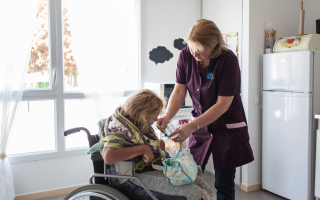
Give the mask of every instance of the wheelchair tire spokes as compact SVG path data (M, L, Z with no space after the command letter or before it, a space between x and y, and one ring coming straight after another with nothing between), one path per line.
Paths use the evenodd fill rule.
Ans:
M74 190L67 195L64 199L65 200L129 200L127 197L120 192L115 189L108 186L97 184L89 184L91 185L87 185L79 187ZM92 198L90 197L94 197L97 199Z

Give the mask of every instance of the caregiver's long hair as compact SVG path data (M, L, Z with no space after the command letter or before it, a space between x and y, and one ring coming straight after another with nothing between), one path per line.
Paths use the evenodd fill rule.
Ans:
M156 93L151 90L146 89L142 89L130 95L123 105L121 110L120 113L134 124L140 130L142 134L144 134L148 131L150 127L147 120L158 113L162 113L166 106L166 102L165 100L160 98Z

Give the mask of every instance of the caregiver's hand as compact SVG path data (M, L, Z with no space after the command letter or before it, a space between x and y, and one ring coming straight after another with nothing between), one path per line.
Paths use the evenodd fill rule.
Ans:
M180 143L185 141L196 129L196 127L191 123L187 123L189 124L185 124L179 127L172 133L171 133L169 137L175 137L172 140L176 142L180 142Z
M162 117L158 118L157 122L157 126L158 125L163 128L168 124L170 120L170 116L167 114L166 114ZM163 129L162 131L161 129L160 131L164 133Z

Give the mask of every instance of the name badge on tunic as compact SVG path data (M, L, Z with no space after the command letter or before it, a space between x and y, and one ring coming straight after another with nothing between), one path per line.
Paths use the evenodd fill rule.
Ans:
M208 74L207 72L207 79L214 79L213 73L209 72Z

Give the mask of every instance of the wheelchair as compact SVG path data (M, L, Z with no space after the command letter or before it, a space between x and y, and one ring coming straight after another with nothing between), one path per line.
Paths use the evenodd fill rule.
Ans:
M170 200L187 200L187 197L180 194L176 195L168 194L169 193L164 194L157 191L151 191L142 180L139 179L135 174L135 163L142 159L139 157L124 161L127 165L131 165L131 172L124 174L119 174L115 173L114 166L106 164L103 159L100 153L91 154L91 158L93 165L94 173L90 176L89 181L90 184L78 187L69 193L63 200L129 200ZM107 119L103 119L98 122L99 134L91 135L90 133L86 128L82 127L70 129L64 132L64 137L74 133L82 131L86 132L90 148L98 142L100 141L100 137L104 130L104 125ZM121 187L114 184L114 180L121 180L125 179L125 187ZM181 190L180 188L176 188L176 191Z

